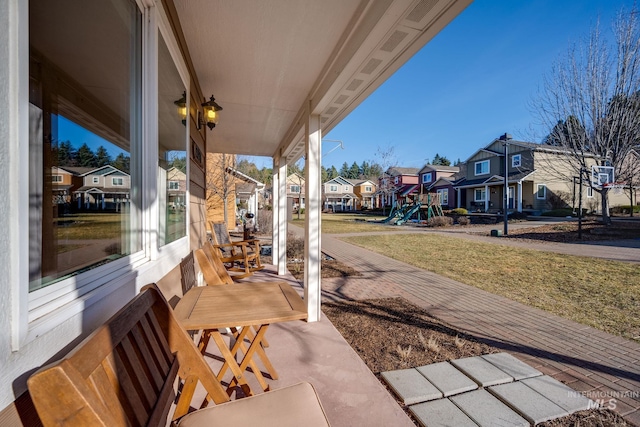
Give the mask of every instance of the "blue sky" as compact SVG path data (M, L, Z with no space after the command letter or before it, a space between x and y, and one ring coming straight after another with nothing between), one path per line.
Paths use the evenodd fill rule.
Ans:
M420 167L437 153L454 161L458 159L465 160L477 150L508 131L516 139L538 142L545 131L537 125L528 105L553 62L566 52L570 44L584 40L599 18L604 35L610 36L611 23L622 6L629 10L634 0L476 0L324 138L344 141L344 149L335 149L323 158L323 165L340 167L345 161L349 164L373 160L378 148L393 147L399 166ZM324 154L336 146L334 142L324 142Z

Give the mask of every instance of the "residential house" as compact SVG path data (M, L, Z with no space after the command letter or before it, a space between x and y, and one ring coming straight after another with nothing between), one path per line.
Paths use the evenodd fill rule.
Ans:
M292 206L291 207L293 211L297 211L305 208L305 178L297 172L295 172L287 176L286 183L286 195L288 202L288 206Z
M83 181L81 174L88 172L91 168L80 168L61 166L55 166L51 168L51 179L53 202L54 206L64 209L70 208L71 204L73 201L73 191L82 186Z
M386 172L379 180L380 183L378 192L379 194L380 206L395 206L407 203L412 203L418 199L419 195L419 178L418 176L419 168L398 167L391 167Z
M107 165L102 167L90 170L80 175L83 181L82 186L73 192L79 210L102 210L119 211L130 202L131 178L128 174L110 165Z
M149 283L156 282L168 299L180 294L179 261L206 241L208 162L211 152L271 157L273 164L273 260L278 274L285 274L287 169L304 156L306 187L304 294L309 323L318 321L321 313L320 283L321 139L457 16L472 0L435 0L427 3L411 1L344 0L325 2L257 2L162 0L93 0L89 2L60 2L7 0L0 2L0 120L0 150L3 154L0 177L6 200L0 207L6 230L0 237L0 298L7 307L0 312L0 418L8 425L22 425L33 415L25 383L30 374L87 336ZM69 141L77 150L85 140L72 126L92 139L98 136L107 152L118 152L118 160L129 166L125 174L115 173L96 177L117 179L101 185L102 196L91 181L80 194L97 206L129 193L129 202L117 220L90 224L73 221L63 224L53 205L52 167L59 166L51 141ZM179 226L168 229L161 216L167 211L169 189L162 187L172 159L185 159L186 207ZM88 237L80 244L59 239L64 229L78 228ZM205 114L205 101L214 95L224 109L219 115ZM103 246L82 247L89 241L100 241Z
M426 205L429 201L429 194L434 193L438 195L439 201L443 209L449 209L455 207L456 200L455 195L454 184L456 180L456 174L460 173L460 168L456 166L433 165L427 164L418 172L420 185L421 202Z
M352 184L353 188L353 192L356 197L356 210L369 209L375 209L377 206L377 199L376 195L377 189L377 185L373 182L369 180L354 180L350 179L346 181L348 181Z
M462 178L455 182L454 188L458 191L456 205L477 212L503 212L505 177L505 148L507 153L508 210L523 212L540 212L561 207L570 207L580 192L573 180L567 180L565 175L570 175L570 165L564 152L559 147L501 138L493 141L473 154L467 161L461 172ZM589 206L594 212L600 204L597 195L586 181L583 185L583 206ZM609 200L611 207L621 203L618 196L610 194Z
M266 185L237 170L230 168L228 172L237 178L235 187L236 201L236 205L242 207L241 211L252 214L256 225L259 212L259 205L261 201L261 196Z
M323 206L324 210L328 210L333 212L354 211L358 208L358 198L354 192L354 184L349 180L340 176L338 176L328 181L323 184Z

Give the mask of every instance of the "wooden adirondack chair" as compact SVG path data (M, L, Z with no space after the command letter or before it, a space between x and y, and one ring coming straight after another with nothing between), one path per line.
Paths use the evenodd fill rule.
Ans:
M236 241L232 241L225 222L210 222L212 242L213 246L219 251L221 259L227 270L238 274L233 275L234 278L241 278L251 276L253 272L264 268L260 259L260 247L259 240L255 239Z

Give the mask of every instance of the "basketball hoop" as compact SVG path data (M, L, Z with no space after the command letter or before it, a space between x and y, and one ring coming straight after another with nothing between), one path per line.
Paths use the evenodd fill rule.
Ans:
M619 195L623 194L626 183L622 182L614 182L612 183L607 183L603 184L602 188L608 188L611 193L615 195Z

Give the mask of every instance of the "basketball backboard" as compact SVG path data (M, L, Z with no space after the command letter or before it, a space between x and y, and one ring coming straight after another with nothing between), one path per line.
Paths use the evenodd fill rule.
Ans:
M592 169L591 184L594 188L602 188L606 184L615 183L614 167L610 166L600 166L594 165L590 168Z

